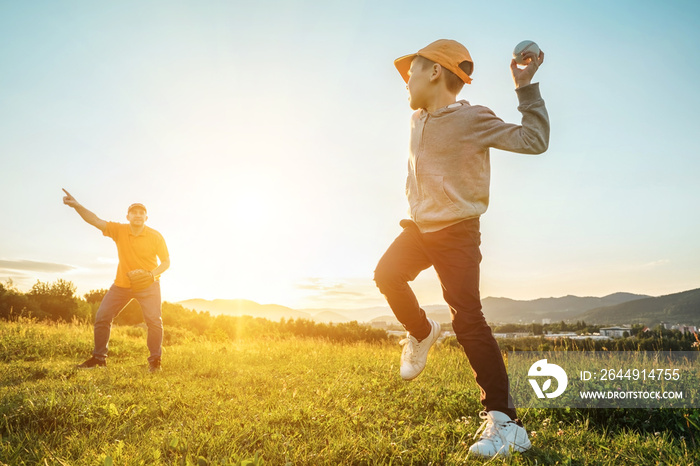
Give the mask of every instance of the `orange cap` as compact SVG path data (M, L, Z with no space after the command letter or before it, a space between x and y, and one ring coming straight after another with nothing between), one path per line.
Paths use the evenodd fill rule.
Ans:
M146 212L147 212L146 206L141 203L133 203L135 204L131 204L128 208L128 213L132 211L131 210L138 208L143 209L145 213Z
M472 80L469 75L473 72L473 61L468 50L461 44L455 40L440 39L428 45L414 54L404 56L399 58L394 61L395 66L401 75L405 82L408 82L408 74L412 61L416 56L420 56L439 64L455 74L467 84L470 84ZM468 73L458 66L464 62L468 62L470 65Z

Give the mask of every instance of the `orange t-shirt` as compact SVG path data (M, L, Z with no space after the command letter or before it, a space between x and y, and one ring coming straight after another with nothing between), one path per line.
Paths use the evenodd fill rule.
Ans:
M151 271L158 266L157 256L161 262L169 258L168 250L164 239L158 231L146 226L140 234L135 236L132 232L129 225L115 222L108 222L103 234L113 239L117 245L119 262L117 273L114 284L119 287L130 288L130 283L127 273L132 270L141 269Z

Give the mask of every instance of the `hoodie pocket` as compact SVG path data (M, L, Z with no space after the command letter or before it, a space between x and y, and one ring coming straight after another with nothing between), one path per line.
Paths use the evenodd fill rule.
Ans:
M420 179L420 188L421 200L419 208L415 218L421 222L435 222L452 220L460 217L460 209L450 197L445 188L444 181L444 177L440 175L423 175Z

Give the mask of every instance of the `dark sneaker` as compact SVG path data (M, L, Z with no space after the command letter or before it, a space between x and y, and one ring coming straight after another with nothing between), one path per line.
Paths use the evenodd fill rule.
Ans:
M150 361L149 362L149 371L152 372L156 372L161 370L161 362L160 358Z
M77 366L77 368L82 369L92 369L96 367L106 367L106 361L104 360L98 359L93 356L89 359L81 364Z

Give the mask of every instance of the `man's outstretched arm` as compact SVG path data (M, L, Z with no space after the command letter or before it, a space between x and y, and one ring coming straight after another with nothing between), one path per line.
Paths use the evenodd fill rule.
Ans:
M64 189L62 189L66 195L63 198L63 203L68 206L74 208L76 211L86 222L104 232L107 226L107 222L101 219L95 214L84 207L79 203L77 201L69 192Z

